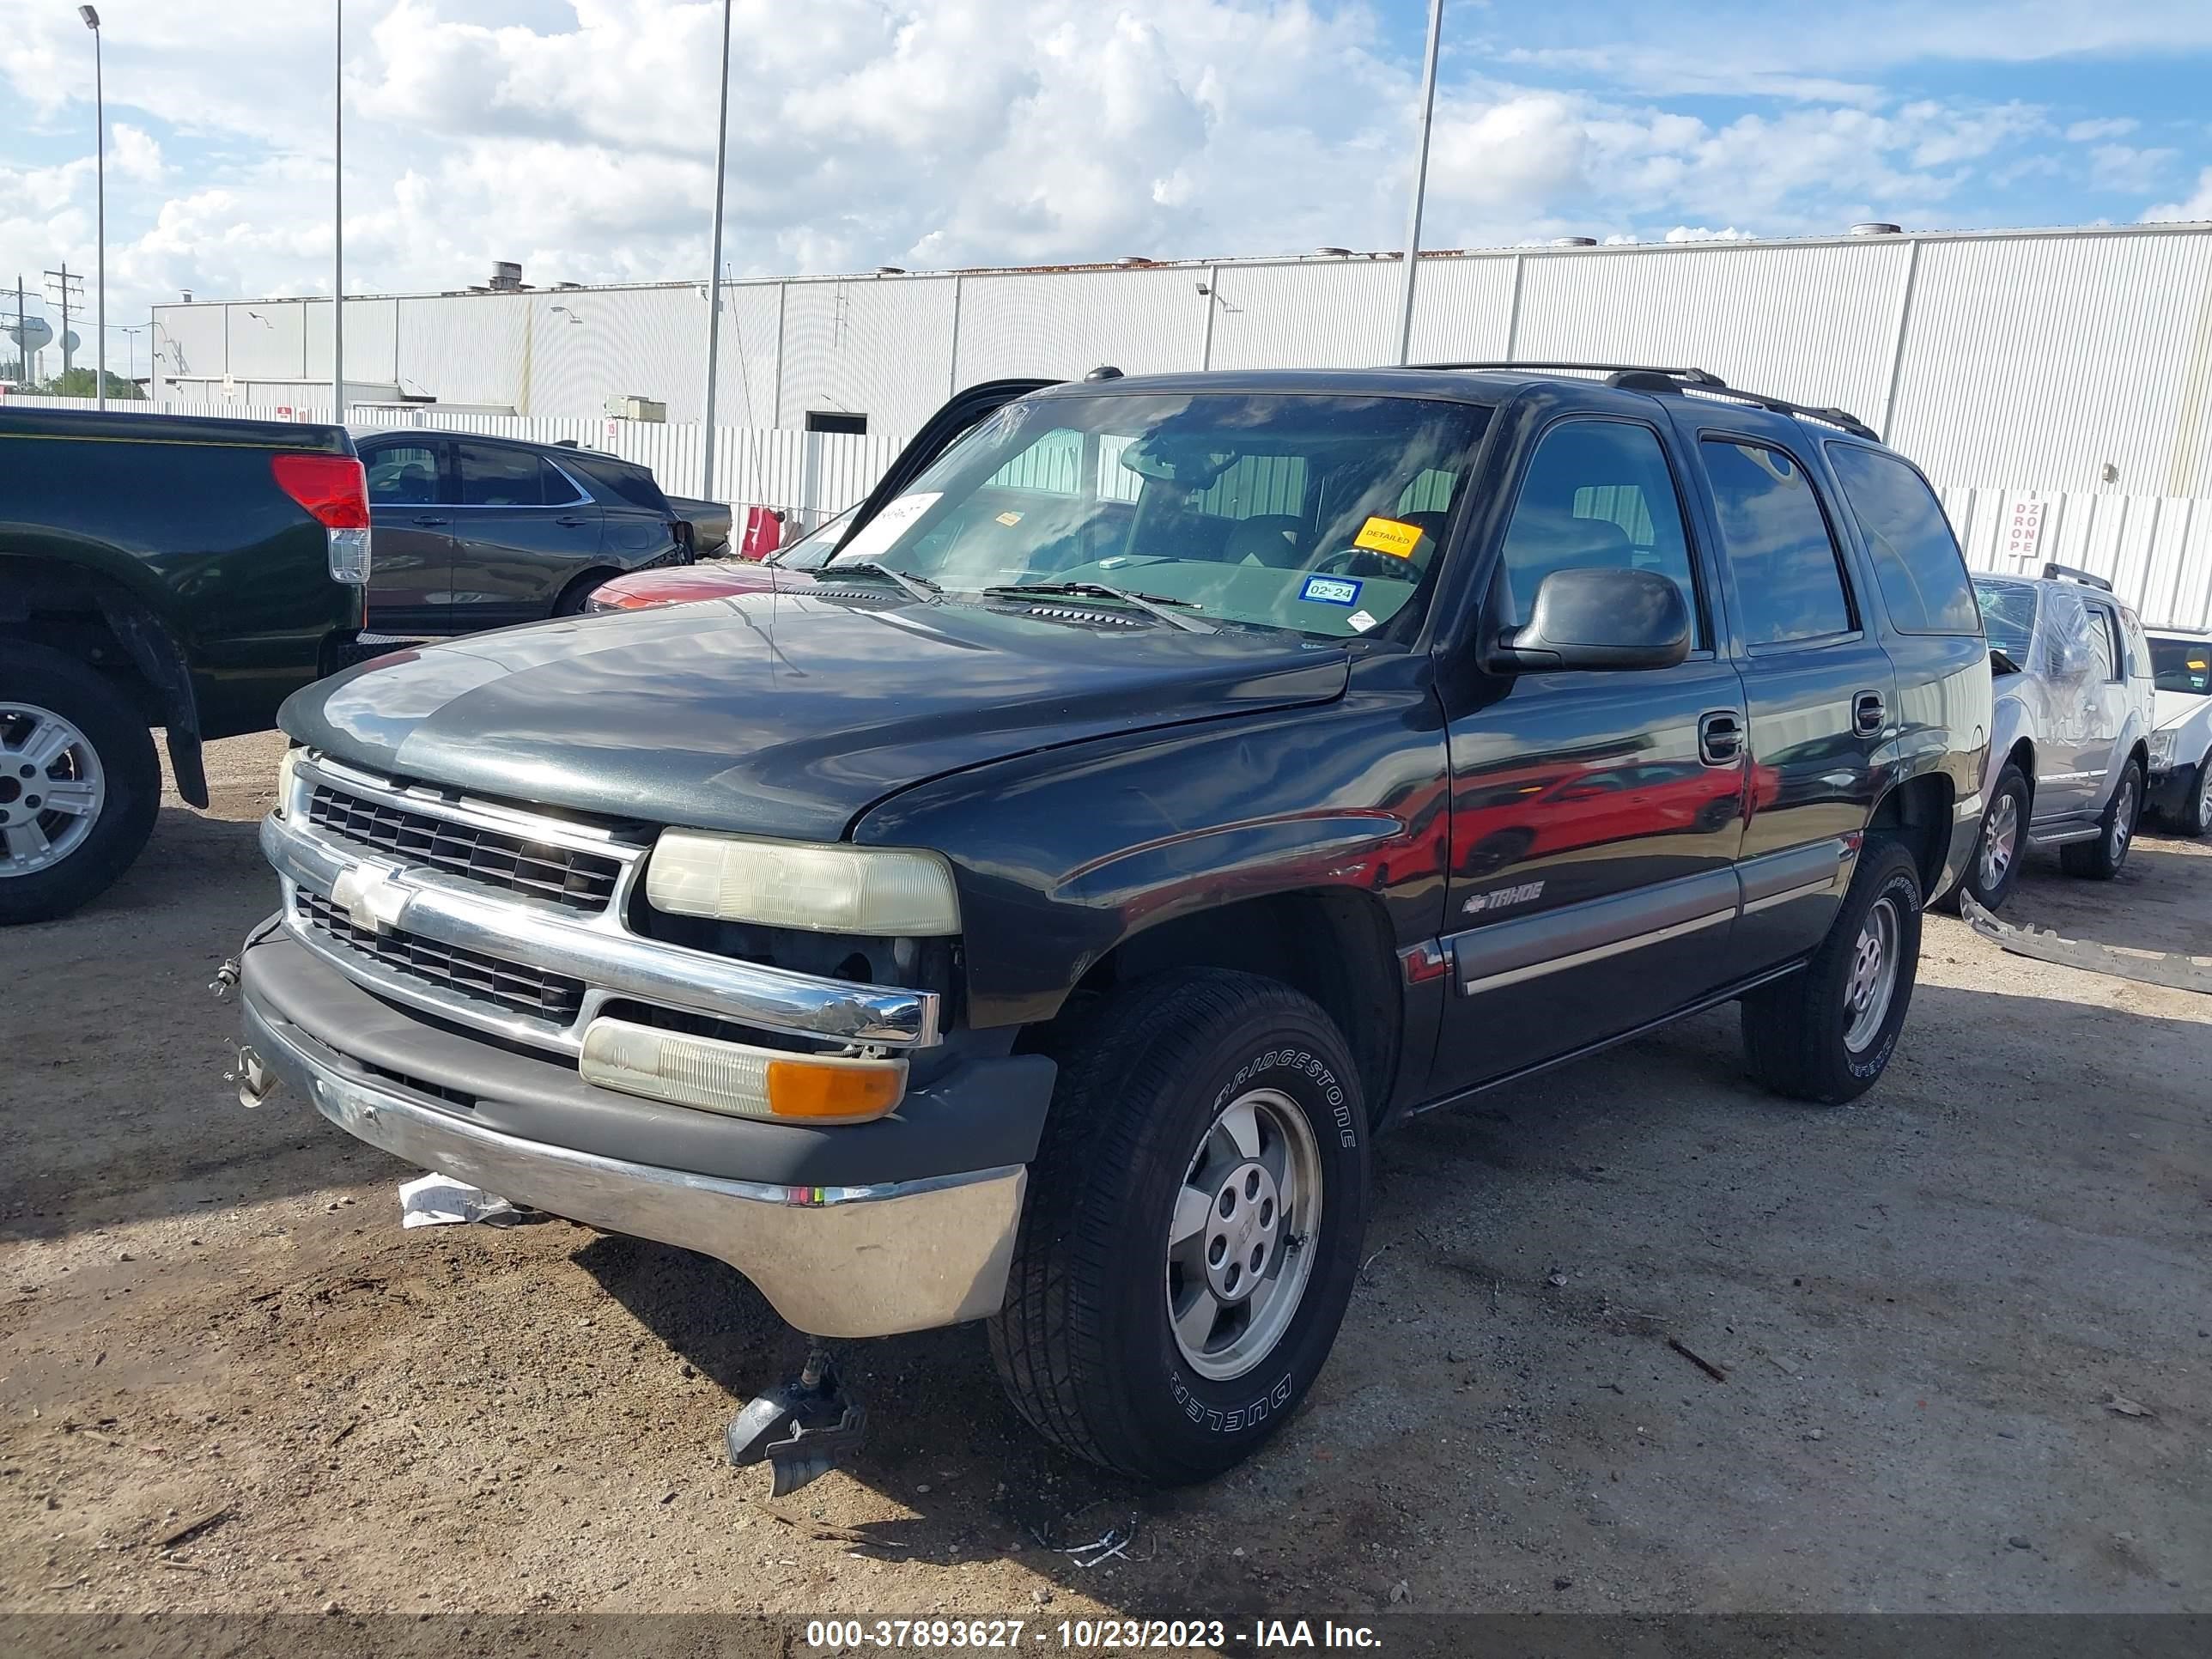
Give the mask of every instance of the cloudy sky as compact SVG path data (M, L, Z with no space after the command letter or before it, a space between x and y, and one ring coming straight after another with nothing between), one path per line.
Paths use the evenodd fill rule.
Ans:
M2212 4L2203 0L1841 0L1817 6L1746 0L1450 0L1425 246L1487 246L1573 232L1613 238L1826 233L1871 216L1927 228L2212 217ZM1230 254L1394 246L1401 239L1425 4L1401 0L737 0L726 264L739 274ZM687 277L707 261L720 0L347 0L343 44L348 291L439 290L484 281L494 258L520 259L532 283ZM329 292L332 0L105 0L110 319L137 322L155 300ZM94 261L92 44L70 0L0 0L0 282Z

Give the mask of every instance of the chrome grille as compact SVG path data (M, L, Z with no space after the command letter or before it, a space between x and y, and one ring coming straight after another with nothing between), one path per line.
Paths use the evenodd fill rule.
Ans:
M374 931L357 927L349 915L325 898L301 886L295 890L295 910L300 921L342 946L398 972L440 988L565 1026L576 1018L585 988L584 981L425 938L400 929Z
M311 790L306 815L312 824L358 843L389 851L477 882L550 901L582 912L604 911L622 868L618 860L605 854L533 842L524 836L420 812L318 782Z

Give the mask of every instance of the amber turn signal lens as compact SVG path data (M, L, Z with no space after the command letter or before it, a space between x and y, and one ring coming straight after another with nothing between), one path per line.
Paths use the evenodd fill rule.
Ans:
M860 1066L828 1065L806 1060L772 1060L767 1068L767 1092L769 1111L775 1118L824 1122L851 1122L876 1118L890 1111L902 1098L904 1084L903 1067L894 1062L880 1062Z

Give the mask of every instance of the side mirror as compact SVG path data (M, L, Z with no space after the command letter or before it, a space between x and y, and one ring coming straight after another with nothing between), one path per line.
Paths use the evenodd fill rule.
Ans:
M1528 623L1501 636L1487 654L1485 666L1507 673L1563 670L1644 670L1671 667L1686 660L1691 644L1692 620L1682 592L1674 580L1653 571L1617 567L1555 570L1542 580Z

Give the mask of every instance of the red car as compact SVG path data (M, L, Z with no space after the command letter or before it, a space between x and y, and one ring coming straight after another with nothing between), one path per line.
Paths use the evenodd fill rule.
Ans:
M615 578L593 590L584 605L588 613L721 598L746 592L807 588L817 583L813 574L836 551L849 522L852 508L848 508L806 535L758 562L730 557L708 559L691 565L651 568Z

